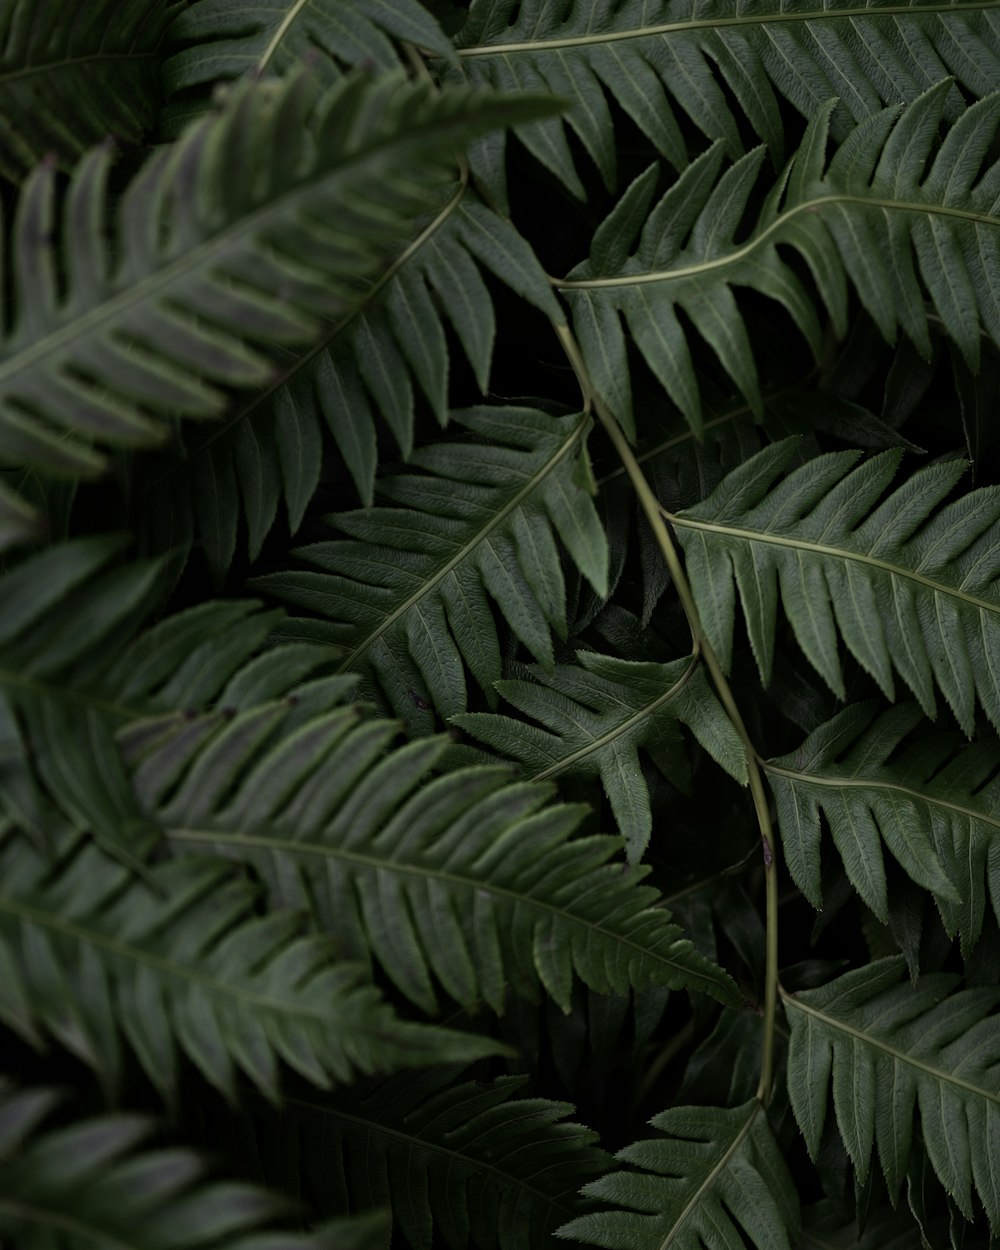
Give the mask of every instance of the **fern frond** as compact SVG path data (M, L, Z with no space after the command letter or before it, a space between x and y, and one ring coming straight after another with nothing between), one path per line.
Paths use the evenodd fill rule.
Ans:
M383 1250L388 1238L387 1218L380 1213L333 1223L308 1234L274 1230L273 1221L287 1213L287 1200L246 1183L206 1180L201 1159L185 1149L143 1146L155 1125L141 1117L117 1113L54 1127L45 1125L62 1100L52 1091L38 1088L18 1089L0 1084L0 1237L20 1250L83 1250L90 1247L129 1247L133 1250L215 1250L346 1250Z
M0 580L0 810L41 838L53 822L54 810L129 858L142 853L142 821L113 736L124 724L153 739L208 709L219 724L247 707L290 697L331 659L329 648L298 643L259 653L281 614L261 611L255 601L207 602L143 629L144 622L159 602L160 563L154 561L118 562L121 539L92 538L56 545L25 561ZM353 679L339 678L325 684L330 706L352 689Z
M97 148L78 167L67 191L61 232L56 229L57 173L42 165L24 187L17 212L11 324L0 338L0 460L54 474L85 476L101 471L107 447L155 445L167 438L177 416L209 418L223 413L230 392L257 388L272 381L276 348L315 343L328 323L356 309L396 248L451 181L456 148L483 129L549 105L540 101L506 101L465 93L441 95L392 75L372 82L359 76L345 78L319 99L307 75L282 84L245 83L231 93L220 113L193 126L178 144L160 149L128 186L114 225L114 261L108 261L105 219L111 150Z
M851 882L883 923L888 919L882 841L914 881L932 892L948 933L961 933L963 950L969 954L981 935L988 887L995 913L1000 917L1000 857L996 853L999 782L994 775L1000 765L1000 753L992 738L962 745L953 734L908 736L922 718L912 704L890 709L877 716L871 704L847 709L811 734L796 752L764 764L775 797L786 860L793 877L814 906L820 906L820 812L824 815Z
M64 166L71 165L92 145L112 135L129 144L138 143L155 123L159 92L160 46L164 32L183 5L183 0L89 0L85 7L67 6L64 0L7 0L0 15L0 176L18 182L45 156Z
M856 448L879 450L900 447L913 451L922 451L868 408L832 390L815 388L811 378L779 380L784 370L772 360L769 372L778 378L762 392L763 418L755 419L748 404L718 389L711 379L699 373L698 386L703 406L704 423L700 438L673 408L651 421L645 395L638 406L644 417L635 455L662 505L673 512L704 500L726 475L768 444L796 435L800 440L799 456L804 460L820 452L816 433L828 433ZM617 467L598 476L601 503L611 550L617 554L617 566L623 568L638 507L633 498L625 470ZM656 580L651 565L662 564L661 556L649 557L642 551L644 576L643 621L647 624L656 603L668 584L664 573ZM617 584L613 571L610 584Z
M574 975L602 994L656 985L702 990L733 1006L742 1002L726 973L696 953L657 902L656 892L640 884L645 869L625 873L612 859L622 844L610 837L571 838L583 814L579 807L547 806L551 786L511 782L505 769L471 768L432 776L449 746L447 738L420 739L388 751L399 727L392 723L358 720L345 708L292 725L293 732L252 740L253 713L241 729L239 720L199 742L181 728L141 756L123 743L137 763L133 781L145 809L175 850L201 849L251 863L277 905L312 908L319 928L334 935L345 958L376 961L405 995L426 1011L437 1010L434 978L450 997L471 1011L482 1001L501 1013L508 986L518 995L535 999L540 984L568 1012Z
M1000 288L995 277L1000 253L1000 219L995 202L1000 161L981 171L1000 118L1000 95L993 94L964 111L941 144L935 143L951 84L945 80L903 109L885 109L857 126L825 161L834 101L818 109L792 162L771 188L746 238L737 235L764 158L764 148L756 148L720 174L724 151L719 143L696 160L656 202L657 166L636 179L593 238L590 256L557 285L573 309L573 322L595 385L628 429L632 408L623 319L649 368L695 429L702 427L701 403L687 338L677 314L682 311L715 354L722 369L759 413L760 391L749 333L732 288L746 287L764 294L787 310L816 358L821 349L821 326L814 303L782 246L803 259L838 335L846 332L848 278L888 342L900 327L927 357L931 351L923 286L933 309L973 370L979 362L981 328L1000 344Z
M725 1250L748 1243L761 1250L789 1250L789 1232L798 1225L798 1198L761 1104L754 1099L737 1108L675 1107L656 1116L649 1122L666 1136L637 1142L618 1152L616 1158L645 1170L615 1172L584 1187L583 1194L622 1208L583 1215L558 1230L556 1235L618 1250Z
M151 464L151 492L145 496L141 519L154 533L171 535L160 547L177 542L177 535L197 536L211 568L219 580L230 566L236 548L241 513L245 515L250 559L256 559L284 501L290 533L295 533L319 482L325 438L332 437L365 506L373 504L379 433L387 427L404 459L413 449L415 393L422 392L441 424L446 424L450 364L445 325L451 326L483 392L487 390L495 333L493 299L480 273L484 269L556 320L561 317L547 278L528 244L510 223L487 208L470 189L459 183L443 207L392 260L357 311L334 323L306 352L275 355L280 372L274 383L230 408L223 432L211 427L185 430L185 444L166 464L162 455Z
M779 480L795 450L795 439L765 449L725 478L705 502L672 517L685 555L702 621L726 669L731 660L737 588L761 680L770 681L779 592L784 611L806 657L838 697L845 697L837 644L838 634L888 698L894 698L893 671L904 679L929 717L935 714L935 685L941 690L961 727L971 735L977 696L994 726L1000 726L1000 679L992 659L1000 645L1000 488L986 487L942 504L964 474L964 462L948 461L917 470L887 496L902 453L888 450L857 466L857 453L833 453L814 458Z
M737 733L719 705L695 656L664 664L628 661L585 651L577 651L578 666L559 665L550 676L536 667L530 670L533 680L503 680L496 683L497 692L530 721L493 713L466 713L452 718L462 729L521 765L521 775L537 781L572 773L599 775L625 843L629 863L638 863L648 844L653 823L648 790L639 761L640 747L671 778L686 784L688 768L678 725L685 724L721 766L744 785L747 778L745 752Z
M793 436L799 436L802 459L819 452L810 418L825 407L818 392L794 380L764 390L764 419L755 420L747 403L715 386L712 380L699 372L698 381L705 421L698 437L681 414L658 395L656 401L644 394L638 400L636 412L641 415L635 456L661 505L670 510L688 507L706 498L725 475L769 443ZM641 623L646 628L670 583L666 565L623 468L617 467L598 474L598 507L607 532L610 556L609 583L614 594L638 543L642 577ZM593 599L576 628L590 624L591 613L604 611L603 603ZM834 401L825 409L836 417L852 407Z
M345 648L342 670L372 672L394 713L421 732L433 729L432 703L445 718L466 710L466 666L491 702L500 672L500 644L492 607L495 602L513 632L543 666L553 666L552 630L565 637L565 588L557 537L598 594L606 593L607 545L582 469L591 419L581 415L557 418L533 409L480 407L452 413L452 420L470 431L475 440L435 444L419 449L409 460L412 471L382 478L378 491L388 506L326 518L351 538L315 544L295 552L323 571L277 573L254 579L251 585L333 621L323 636Z
M172 42L190 45L167 60L163 71L165 85L170 92L195 92L204 99L216 83L246 77L282 77L308 60L313 71L326 81L336 78L345 67L367 66L382 72L402 67L397 44L407 42L446 58L454 55L452 46L429 12L416 0L282 0L249 9L241 0L198 0L181 13L168 32Z
M838 1128L860 1178L866 1178L875 1144L891 1196L896 1193L904 1177L910 1153L915 1110L919 1110L925 1144L934 1171L967 1219L973 1219L971 1190L974 1185L994 1230L1000 1227L1000 1174L997 1170L1000 1111L997 1075L1000 1070L1000 1016L990 1014L1000 997L996 987L957 990L957 977L941 973L923 975L914 987L904 976L903 958L890 958L848 973L817 989L782 997L792 1031L787 1072L792 1107L812 1157L816 1157L826 1115L831 1079Z
M521 4L519 0L478 0L456 39L460 66L445 73L446 82L456 78L497 87L545 87L573 103L565 118L516 127L521 142L576 195L585 198L566 137L570 128L612 188L616 178L615 134L606 96L611 96L674 168L683 169L689 159L676 107L708 137L722 142L734 160L743 151L737 119L743 116L778 161L783 148L782 98L808 118L827 98L840 97L834 132L842 138L851 122L869 118L883 105L912 100L947 74L953 75L976 97L995 89L1000 67L1000 34L991 0L952 5L925 0L879 0L851 7L820 0L790 8L780 0L759 0L749 9L726 0L621 0L572 0L556 5ZM959 91L949 92L949 120L957 118L963 104ZM731 109L730 93L740 110Z
M302 916L284 912L257 915L254 886L232 878L231 866L217 860L177 860L150 869L142 880L85 840L60 840L58 866L9 826L0 829L0 1019L39 1049L52 1037L93 1069L109 1090L118 1086L125 1041L154 1085L170 1100L178 1088L180 1054L190 1059L212 1085L232 1099L239 1071L272 1099L277 1099L281 1061L322 1088L364 1072L439 1063L446 1052L455 1061L466 1061L505 1049L491 1040L402 1020L361 977L359 967L334 962L329 943L303 932Z
M303 1120L302 1168L328 1190L331 1177L343 1177L344 1196L363 1193L365 1203L392 1210L398 1230L416 1250L429 1250L435 1235L454 1250L522 1250L549 1245L552 1230L580 1210L579 1186L608 1167L611 1158L596 1145L597 1135L582 1125L566 1121L574 1107L548 1099L517 1097L527 1078L507 1075L487 1084L458 1080L454 1069L439 1068L354 1086L332 1098L289 1098L290 1109ZM309 1149L315 1134L323 1140L322 1161Z

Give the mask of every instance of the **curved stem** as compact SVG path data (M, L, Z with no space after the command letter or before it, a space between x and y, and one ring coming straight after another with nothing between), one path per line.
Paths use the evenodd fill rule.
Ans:
M773 1083L775 1029L778 995L778 913L777 846L758 756L730 686L702 624L692 591L662 509L616 419L593 388L578 344L569 326L564 323L553 326L583 391L586 409L594 412L614 445L665 560L690 628L694 647L701 653L721 703L744 745L750 789L760 832L765 875L766 927L764 1037L757 1097L764 1106L769 1101Z

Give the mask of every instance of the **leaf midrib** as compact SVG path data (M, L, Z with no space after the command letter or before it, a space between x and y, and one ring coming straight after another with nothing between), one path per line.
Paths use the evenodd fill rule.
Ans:
M602 749L643 720L653 716L659 709L677 697L693 676L699 663L699 655L691 655L687 668L673 685L651 702L638 709L633 709L631 715L608 731L562 759L539 772L531 775L530 780L543 781L571 767L580 760ZM587 733L586 726L577 721L582 732Z
M995 1093L957 1077L944 1070L936 1068L908 1053L900 1050L866 1032L811 1006L779 986L786 1009L793 1008L821 1022L833 1030L841 1033L871 1048L889 1055L893 1060L913 1068L944 1084L948 1084L1000 1106L1000 1093Z
M833 777L802 772L777 765L764 759L761 764L765 771L807 784L840 790L847 789L867 789L899 793L918 802L924 803L1000 830L1000 819L968 808L927 791L915 790L901 783L860 778Z
M458 56L465 59L525 53L550 52L572 47L594 46L702 30L716 30L730 27L761 26L783 23L802 23L836 19L867 18L893 18L903 15L941 14L988 11L995 7L995 0L972 0L972 2L918 6L907 4L892 5L874 10L869 6L858 6L854 8L791 13L781 12L756 16L739 16L711 19L699 19L638 27L628 30L503 44L485 45L457 49Z
M0 88L13 83L27 79L33 76L56 74L63 70L81 66L91 67L97 64L107 62L129 62L154 61L158 59L158 54L155 50L138 52L128 51L116 53L99 52L83 56L61 58L53 61L23 66L15 70L6 71L0 70Z
M0 911L60 934L80 944L99 947L122 959L152 967L167 976L196 984L221 997L229 996L282 1016L309 1019L328 1027L331 1019L320 1011L278 1000L208 976L133 945L8 897L0 897ZM354 1022L351 1028L359 1028L358 1022Z
M700 1203L704 1194L726 1167L736 1153L751 1130L755 1119L761 1109L761 1103L755 1100L744 1122L728 1148L697 1189L669 1230L665 1238L660 1242L658 1250L668 1250L676 1232L687 1222L691 1213Z
M551 473L574 448L589 426L590 417L582 413L576 426L556 451L496 513L462 546L457 553L422 583L419 589L409 595L354 647L348 656L338 665L337 672L351 671L357 662L389 628L429 594L491 534L537 487L538 483Z
M295 0L288 12L281 21L259 60L256 69L257 73L263 73L270 61L276 54L287 32L294 24L302 13L308 6L311 0Z
M888 212L917 213L930 217L948 217L996 227L1000 225L1000 218L984 213L915 201L906 201L837 193L815 197L784 211L763 230L745 243L722 256L679 268L618 276L583 279L551 279L556 289L565 291L626 287L677 280L704 274L743 260L764 245L790 221L800 214L808 212L817 213L823 205L845 205Z
M312 1102L307 1099L283 1095L283 1103L296 1105L306 1110L355 1125L397 1141L412 1149L416 1148L469 1167L479 1174L494 1175L509 1185L523 1190L545 1204L569 1216L573 1214L573 1208L565 1206L561 1200L531 1185L529 1181L484 1160L479 1159L413 1133L407 1133L381 1123L377 1119L352 1114L341 1109ZM503 1103L499 1106L510 1106L510 1103Z
M684 528L765 544L861 564L899 578L911 581L936 594L943 594L986 612L1000 615L1000 603L990 602L960 589L948 586L916 572L867 554L816 542L711 522L702 521L680 514L664 513L671 524Z
M408 147L415 137L428 130L447 131L453 127L449 118L442 123L425 125L368 143L365 147L332 166L319 166L313 176L304 179L258 208L225 225L194 248L185 251L167 264L148 273L141 279L40 337L5 361L0 361L0 395L12 379L78 340L85 340L102 326L126 314L132 308L158 298L175 283L204 266L215 253L241 243L247 236L264 229L270 220L284 218L288 206L304 195L315 193L324 183L342 181L351 170L380 158L394 147ZM119 281L124 265L120 264L114 281Z
M713 985L709 977L651 950L646 946L577 915L544 899L533 898L506 888L492 881L460 876L437 868L427 868L408 862L382 859L340 847L305 841L205 829L174 828L167 826L160 828L164 836L176 842L220 845L261 849L271 854L284 853L291 857L312 855L323 860L337 860L375 873L388 872L438 882L470 891L484 891L523 906L560 918L566 922L583 928L676 970L689 983L695 979Z
M151 478L148 489L152 490L181 472L244 421L251 420L256 412L267 404L275 394L315 361L358 317L364 314L398 272L444 225L461 203L468 185L468 172L463 168L461 180L456 191L431 222L413 238L400 254L372 285L358 305L340 319L311 347L301 354L271 382L254 394L247 404L235 408L232 416L212 426L204 438L177 462L167 465L158 476Z

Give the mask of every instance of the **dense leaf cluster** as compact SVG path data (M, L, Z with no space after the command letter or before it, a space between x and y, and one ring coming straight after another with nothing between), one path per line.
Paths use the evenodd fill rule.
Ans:
M0 0L0 153L4 258L0 339L0 1246L223 1250L526 1250L563 1243L643 1250L987 1248L1000 1236L1000 453L1000 10L989 0L405 0Z

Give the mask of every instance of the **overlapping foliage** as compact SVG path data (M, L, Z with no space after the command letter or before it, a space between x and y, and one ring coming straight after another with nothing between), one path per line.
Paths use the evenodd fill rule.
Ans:
M275 0L266 8L228 0L0 0L0 167L7 213L0 355L0 917L0 1243L43 1249L88 1245L513 1250L567 1243L628 1248L983 1247L1000 1233L1000 829L995 812L1000 770L1000 447L991 423L1000 384L1000 17L993 0L764 0ZM233 1180L209 1179L199 1149Z
M21 180L45 157L68 169L92 145L112 134L131 144L143 141L155 126L163 95L160 83L162 39L168 27L184 8L184 0L96 0L73 14L70 21L63 0L23 0L5 5L0 24L0 171L6 179Z
M245 1183L203 1180L203 1162L186 1150L142 1147L154 1127L135 1115L118 1114L84 1119L68 1127L44 1127L61 1101L57 1092L37 1087L14 1091L0 1088L0 1228L15 1245L139 1244L160 1250L183 1245L195 1250L212 1250L224 1246L234 1250L325 1250L369 1250L385 1243L386 1213L331 1222L311 1233L276 1232L268 1228L285 1204L275 1195Z
M924 1139L933 1169L968 1220L973 1218L972 1185L994 1226L1000 1216L1000 1188L994 1146L1000 1126L1000 1099L994 1078L1000 1061L1000 1028L994 1012L1000 989L982 986L954 992L957 978L944 974L927 974L916 987L901 983L902 959L879 961L786 1001L791 1033L789 1060L789 1095L811 1153L818 1151L826 1108L826 1084L832 1078L838 1126L856 1169L865 1177L875 1143L890 1194L898 1192L910 1161L910 1135L915 1101L919 1106Z

